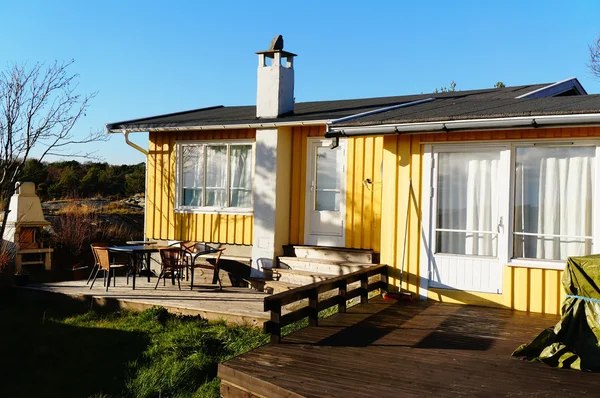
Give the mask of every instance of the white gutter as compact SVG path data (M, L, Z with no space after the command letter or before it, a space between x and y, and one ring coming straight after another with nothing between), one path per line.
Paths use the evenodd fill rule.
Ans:
M328 138L356 136L381 135L409 133L421 133L445 131L484 130L489 130L519 128L531 128L569 126L579 126L600 125L600 113L594 113L590 114L560 115L535 116L498 118L439 121L435 122L409 123L332 128L324 135Z
M329 120L312 120L310 121L299 121L281 122L261 123L239 124L208 125L192 126L168 127L137 128L131 129L107 129L107 133L121 133L144 132L153 132L158 131L162 132L171 131L190 131L213 130L233 129L254 128L271 128L282 127L305 126L312 126L325 125L331 121Z
M148 156L148 151L146 150L134 143L129 140L128 135L131 133L128 131L124 131L126 132L123 132L126 144L130 146L147 156Z
M148 181L148 151L144 149L136 144L130 141L128 137L129 132L124 132L124 137L127 144L145 155L146 155L145 178L145 188L147 187ZM143 232L143 237L146 241L147 208L147 189L145 189L144 196L144 209Z

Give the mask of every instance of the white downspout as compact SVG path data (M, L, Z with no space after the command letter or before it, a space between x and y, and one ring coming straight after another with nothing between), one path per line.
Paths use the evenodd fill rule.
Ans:
M144 207L143 232L143 239L146 240L147 236L146 237L147 210L147 194L148 188L147 190L148 182L148 151L144 149L138 145L134 143L129 140L128 136L130 132L127 131L123 132L126 144L132 147L142 153L146 156L145 178Z

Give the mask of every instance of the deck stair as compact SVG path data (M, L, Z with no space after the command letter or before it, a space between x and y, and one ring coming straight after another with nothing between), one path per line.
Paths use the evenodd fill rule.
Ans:
M309 246L289 245L284 247L284 256L278 257L278 267L273 269L273 280L265 282L265 290L276 293L317 282L366 268L378 263L379 255L372 250L350 249L344 248Z

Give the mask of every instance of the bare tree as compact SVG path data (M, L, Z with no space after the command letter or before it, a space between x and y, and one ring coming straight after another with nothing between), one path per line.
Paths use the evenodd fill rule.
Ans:
M593 44L589 45L589 50L590 56L588 65L592 73L596 78L600 79L600 34Z
M75 135L73 130L76 123L85 113L89 102L97 93L83 96L76 92L79 76L68 71L74 60L62 63L56 62L48 66L38 63L29 68L24 64L12 64L0 73L0 195L5 199L4 208L4 217L0 227L0 237L4 236L11 197L17 188L15 184L25 163L35 150L35 157L41 161L48 155L90 158L94 153L72 152L72 145L105 140L107 135L101 130L91 132L81 137Z

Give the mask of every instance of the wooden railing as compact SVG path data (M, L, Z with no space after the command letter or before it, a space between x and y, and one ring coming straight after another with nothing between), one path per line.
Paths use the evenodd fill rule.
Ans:
M381 264L347 274L275 294L264 299L264 311L270 311L270 321L265 322L264 331L270 334L271 343L279 343L281 339L281 331L283 327L308 317L309 326L318 326L318 315L320 311L337 305L340 313L346 312L347 301L359 296L361 304L368 303L368 293L377 289L387 289L387 265ZM308 298L308 305L282 315L282 307ZM338 289L338 294L319 302L319 294ZM369 278L376 275L381 275L380 280L369 284ZM360 286L348 291L348 285L360 281Z

